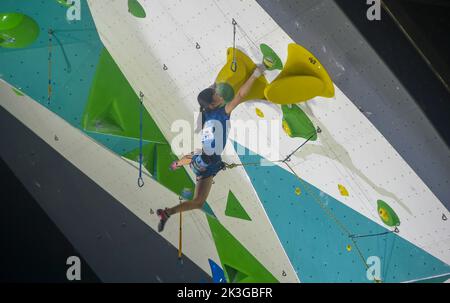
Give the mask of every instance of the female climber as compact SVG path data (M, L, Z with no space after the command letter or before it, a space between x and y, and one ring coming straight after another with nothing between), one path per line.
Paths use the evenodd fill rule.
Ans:
M224 98L217 94L214 85L201 91L197 98L202 116L202 134L201 138L202 146L202 150L197 153L192 153L173 163L171 169L175 170L185 165L189 165L197 177L194 196L192 200L186 201L171 208L160 209L156 210L160 220L158 227L159 232L163 231L165 225L170 216L177 213L202 208L209 194L213 182L213 178L218 172L224 168L224 163L222 162L221 155L226 144L228 136L230 114L237 106L242 103L257 78L258 78L265 72L266 68L263 64L257 66L252 74L249 78L241 87L230 102L225 105Z

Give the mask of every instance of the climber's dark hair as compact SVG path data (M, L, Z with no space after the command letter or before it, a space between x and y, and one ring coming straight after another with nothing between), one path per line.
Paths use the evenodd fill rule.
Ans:
M212 102L213 104L213 98L215 91L216 90L212 87L208 87L200 92L197 98L198 102L200 106L200 110L202 122L202 127L203 129L204 119L204 114L207 110L208 112L208 107Z
M198 96L197 99L200 106L200 110L201 112L206 111L208 110L208 106L212 103L213 103L213 96L215 92L214 88L210 87L201 91Z

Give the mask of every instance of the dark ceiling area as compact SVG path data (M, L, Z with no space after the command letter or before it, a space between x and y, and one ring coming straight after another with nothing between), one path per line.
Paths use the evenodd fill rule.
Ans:
M410 37L426 58L432 65L435 70L444 81L447 88L450 86L450 9L450 1L436 0L384 0L385 6L395 17Z
M450 25L450 1L446 0L382 0L381 21L369 21L364 12L369 8L365 1L334 0L352 22L409 92L431 122L445 142L450 146L450 129L447 115L450 111Z

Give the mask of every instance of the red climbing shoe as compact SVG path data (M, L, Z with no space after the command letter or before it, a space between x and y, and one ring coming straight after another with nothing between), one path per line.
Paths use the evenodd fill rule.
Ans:
M160 221L158 225L158 232L162 232L167 221L170 217L171 216L167 214L167 207L165 210L159 209L157 210L156 215L160 217Z

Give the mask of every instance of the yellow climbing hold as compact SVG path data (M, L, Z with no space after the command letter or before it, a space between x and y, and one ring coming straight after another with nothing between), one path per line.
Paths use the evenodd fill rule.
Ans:
M290 137L292 137L292 131L289 126L286 120L283 120L282 123L283 130L284 130L286 134Z
M255 108L256 115L261 118L264 118L264 114L259 108Z
M392 208L385 202L381 200L377 200L377 207L378 213L383 223L389 226L399 226L400 224L400 220L398 216Z
M338 183L338 188L341 195L344 196L349 196L349 194L347 190L343 185L339 184Z
M389 215L388 211L385 210L387 209L381 208L380 207L379 212L380 217L384 222L388 222L389 220Z
M239 49L233 50L233 48L227 48L227 62L220 71L215 81L216 87L216 92L223 97L226 102L230 102L239 89L251 75L255 69L256 65L251 58ZM265 99L264 94L264 90L268 84L267 79L262 75L257 79L245 98L244 101L256 99ZM234 72L231 68L234 57L236 60L236 68Z
M347 251L351 252L350 251L352 250L352 246L351 245L347 245L347 249L346 247Z
M272 59L269 57L265 57L264 59L263 57L263 62L265 66L269 69L273 67L274 63Z
M265 88L264 93L267 100L274 103L283 104L292 104L301 102L305 102L317 96L330 98L335 95L334 86L332 81L328 73L315 56L303 47L292 42L288 47L288 57L283 69L277 77Z
M298 195L302 194L301 193L301 190L298 186L295 190L295 194Z

